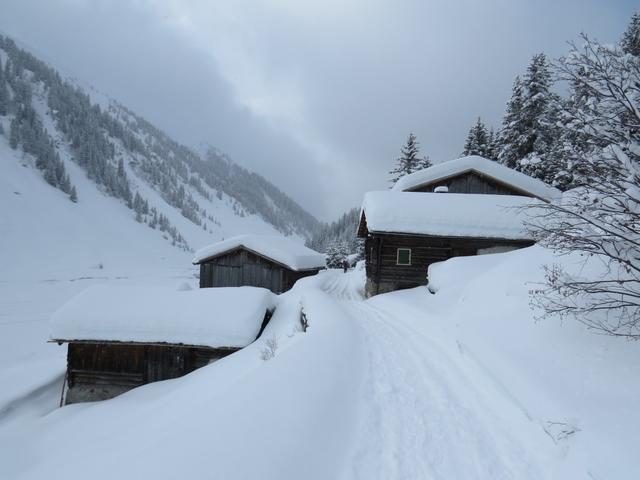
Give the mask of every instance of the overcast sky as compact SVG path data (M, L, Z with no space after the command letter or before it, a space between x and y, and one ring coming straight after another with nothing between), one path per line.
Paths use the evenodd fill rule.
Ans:
M388 187L387 174L409 132L415 132L424 152L437 162L458 156L469 128L479 114L489 125L499 126L514 76L524 71L532 54L543 51L553 58L567 51L566 43L583 30L605 42L616 42L633 11L635 2L626 0L528 0L388 1L217 0L213 1L87 0L0 0L0 29L30 47L66 74L75 76L125 104L185 144L195 146L205 141L228 153L238 163L267 177L319 218L329 221L359 202L364 191Z

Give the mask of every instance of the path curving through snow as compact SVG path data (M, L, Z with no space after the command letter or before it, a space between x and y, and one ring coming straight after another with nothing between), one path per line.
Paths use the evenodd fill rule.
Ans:
M325 282L324 290L338 300L361 330L366 357L364 386L360 406L360 423L355 447L344 478L367 479L539 479L548 477L543 467L545 443L542 433L494 381L485 374L456 348L448 348L415 327L416 323L428 321L428 313L404 306L401 297L394 300L381 296L368 300L354 294L362 279L355 273L337 274Z

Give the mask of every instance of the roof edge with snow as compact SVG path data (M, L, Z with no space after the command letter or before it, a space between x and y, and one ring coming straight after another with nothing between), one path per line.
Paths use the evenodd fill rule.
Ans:
M411 191L427 185L449 179L466 173L473 172L509 187L514 190L548 202L562 196L559 190L537 179L488 159L478 156L468 156L447 161L413 173L400 178L392 188L393 191Z
M164 286L132 285L104 285L98 284L87 288L60 307L51 317L49 340L58 343L95 343L168 345L230 349L241 348L253 342L258 336L264 324L265 317L276 308L277 296L267 289L256 287L226 287L185 290L178 290Z
M388 191L366 192L357 233L360 238L366 237L368 233L408 236L485 239L511 241L533 241L532 237L525 227L529 209L541 203L541 200L524 196L506 195Z
M209 260L223 256L238 250L245 250L288 269L295 271L302 271L319 270L326 267L326 260L324 255L285 237L272 235L240 235L204 247L196 252L192 261L193 265L198 265Z

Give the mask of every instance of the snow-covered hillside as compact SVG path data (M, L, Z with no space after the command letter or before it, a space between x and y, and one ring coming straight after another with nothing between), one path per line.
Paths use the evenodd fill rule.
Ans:
M78 203L91 202L96 191L117 199L130 209L130 218L148 226L180 248L193 249L237 233L280 233L306 239L316 229L318 222L295 202L262 177L246 170L212 147L203 154L179 144L145 120L110 98L93 90L81 87L79 83L62 79L55 70L26 51L18 48L12 40L0 36L0 142L9 144L17 157L35 169L51 186L63 191Z

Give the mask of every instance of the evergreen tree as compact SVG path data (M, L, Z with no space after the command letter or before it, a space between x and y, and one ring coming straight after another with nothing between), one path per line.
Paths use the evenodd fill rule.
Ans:
M349 250L347 242L332 242L329 246L326 253L327 257L327 268L341 268L343 260L349 255Z
M525 129L522 119L522 109L524 98L524 90L523 83L518 75L514 81L511 98L507 104L506 112L503 119L502 128L498 135L500 150L498 157L499 162L510 168L515 168L518 160L522 157L523 146L521 145Z
M15 150L18 146L20 140L19 135L20 125L18 120L14 117L10 122L9 143L11 148Z
M620 44L623 52L640 58L640 12L634 13L628 26L622 37Z
M551 99L550 87L551 83L551 72L545 55L541 53L533 56L524 79L525 94L521 111L521 118L524 125L524 141L522 145L523 150L520 155L524 156L531 154L543 154L548 145L548 109Z
M488 138L488 147L487 151L486 158L497 161L500 149L499 144L499 139L492 126L489 131Z
M78 200L77 193L75 186L72 186L71 188L70 195L69 197L72 202L77 203Z
M56 167L54 163L52 162L48 162L44 170L44 175L45 179L50 185L55 186L53 187L58 186L57 181L56 171Z
M69 175L68 174L64 174L61 182L60 183L60 187L62 191L70 195L72 187L70 181Z
M475 155L487 158L489 157L490 142L488 133L486 127L479 116L476 123L470 130L464 146L462 156L466 156Z
M507 106L499 141L500 147L499 161L505 165L551 184L555 182L557 177L564 169L562 162L554 155L560 135L557 125L561 110L561 102L559 97L551 92L551 71L545 55L541 53L533 56L523 81L517 78L514 84L512 96Z
M0 63L0 116L4 116L8 114L10 98L5 76L2 69L1 62Z
M425 156L420 157L419 143L413 133L410 133L406 143L401 150L401 155L397 160L396 167L388 173L392 176L390 182L395 183L401 177L422 169L430 167L432 164L429 158Z

